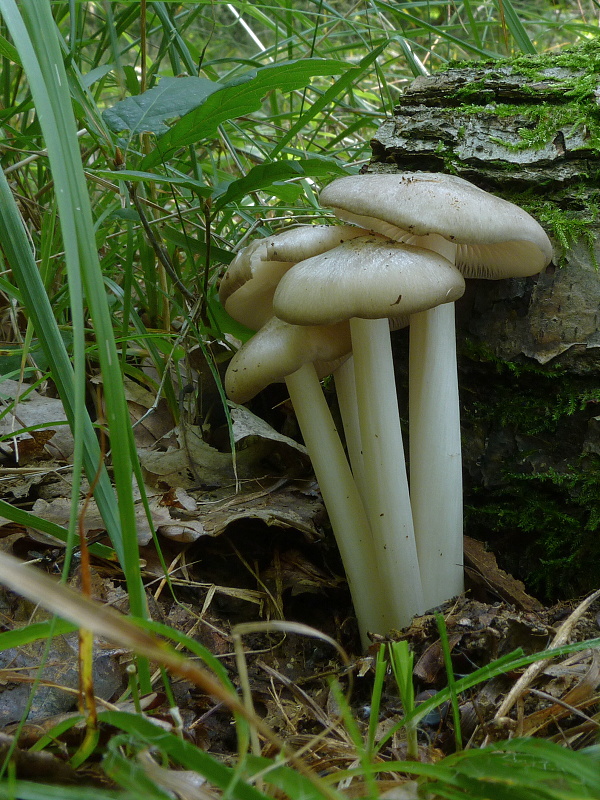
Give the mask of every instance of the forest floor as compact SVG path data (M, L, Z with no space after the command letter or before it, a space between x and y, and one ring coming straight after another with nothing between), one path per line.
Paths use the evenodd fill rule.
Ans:
M198 427L182 425L170 431L158 412L137 435L157 537L154 541L141 509L138 536L151 616L196 639L223 662L234 684L238 683L232 631L237 624L269 619L304 623L334 639L349 654L345 663L325 638L310 638L293 631L251 632L242 637L254 707L267 724L294 749L305 748L305 759L320 773L348 768L356 761L356 748L340 718L329 680L334 677L349 694L356 725L365 732L369 724L376 654L387 641L407 640L414 655L413 673L417 704L449 685L435 613L419 616L407 630L393 633L389 640L375 636L367 653L361 651L350 599L332 537L327 534L326 515L303 448L241 408L234 412L234 434L240 447L237 480L231 469L231 458L205 442ZM431 763L456 750L459 724L462 747L474 747L516 735L542 737L577 749L596 741L600 657L594 648L538 663L528 669L492 677L458 697L459 721L446 702L419 721L419 758ZM501 570L482 543L465 538L467 593L441 606L455 678L461 677L520 648L525 654L598 637L600 602L563 602L547 608L528 594L522 584ZM77 713L78 678L76 633L54 638L40 673L44 641L0 651L0 750L18 729L20 753L24 753L60 722ZM64 526L68 520L70 485L68 436L52 449L56 427L4 445L0 497ZM184 736L225 759L236 754L236 738L229 711L183 680L172 684ZM1 547L57 576L63 564L64 544L44 534L8 522L0 527ZM100 706L126 708L130 654L99 640L95 652L95 694ZM386 740L377 758L397 760L407 757L405 728L398 726L404 712L393 677L386 677L375 740ZM126 613L129 609L122 571L114 561L94 557L91 572L95 597ZM49 617L9 591L1 591L0 603L5 631ZM143 710L171 725L173 716L158 674L154 693L141 699ZM85 512L83 526L92 540L109 544L93 501ZM57 407L40 410L47 400L35 395L18 408L37 409L36 422L20 419L20 424L40 424L39 413L56 421ZM59 758L53 768L24 756L27 776L65 767ZM65 734L64 748L72 748L84 734L77 726ZM71 581L78 587L80 564L76 556ZM94 780L94 764L85 768ZM161 561L168 565L168 582Z

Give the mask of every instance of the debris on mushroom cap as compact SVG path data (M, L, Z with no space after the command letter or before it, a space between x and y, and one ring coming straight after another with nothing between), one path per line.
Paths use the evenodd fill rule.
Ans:
M296 325L318 325L329 324L353 317L366 319L391 318L412 314L458 299L464 293L464 279L458 270L446 259L430 251L371 235L355 238L321 255L303 261L291 268L282 278L276 290L273 302L275 315Z
M282 381L306 363L314 362L320 377L330 374L351 351L351 343L349 323L345 322L334 325L299 326L286 323L273 316L231 359L225 378L225 389L228 397L236 403L245 403L271 383Z
M253 242L238 253L229 266L221 281L219 292L219 298L227 313L235 320L254 330L258 330L272 315L272 298L277 285L282 276L295 262L270 261L266 259L267 250L270 240L277 237L268 237Z
M466 277L482 277L495 278L532 275L543 269L552 259L551 243L539 223L520 207L485 191L463 179L452 175L422 172L399 174L372 174L345 177L335 180L321 192L320 203L332 207L337 216L365 228L370 228L399 241L411 241L410 237L438 234L457 245L456 265Z
M304 225L284 230L270 239L267 244L267 260L291 262L298 262L320 254L340 245L347 240L361 236L371 232L352 225Z

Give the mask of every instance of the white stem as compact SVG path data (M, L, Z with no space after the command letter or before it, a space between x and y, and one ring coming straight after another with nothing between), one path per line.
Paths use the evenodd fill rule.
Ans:
M415 529L426 607L431 608L464 591L463 562L462 475L459 403L456 358L456 339L454 315L454 304L446 304L437 309L412 316L410 322L409 392L411 491ZM414 245L432 250L455 264L457 245L436 234L412 239Z
M426 609L433 608L464 590L463 565L462 467L454 310L454 303L450 303L411 316L409 369L410 381L409 413L410 425L410 483L415 534Z
M286 383L304 440L311 459L340 553L353 600L359 626L362 644L366 648L370 642L366 635L367 630L382 634L387 632L381 589L367 516L357 490L340 440L320 385L314 366L311 362L285 378Z
M344 429L347 450L353 475L363 503L365 503L365 488L364 463L360 432L356 394L354 363L353 357L351 355L342 365L337 368L333 374L340 413Z
M399 629L409 624L413 616L424 611L423 596L414 535L405 464L391 349L388 319L366 320L354 318L350 319L362 446L364 457L367 498L367 511L374 541L383 593L387 599L390 626Z

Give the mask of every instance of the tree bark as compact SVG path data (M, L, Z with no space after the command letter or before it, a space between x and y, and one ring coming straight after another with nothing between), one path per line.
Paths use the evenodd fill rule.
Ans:
M367 172L452 172L527 209L546 228L556 249L553 262L540 277L499 281L470 281L465 296L457 305L468 533L489 542L504 565L547 599L582 592L597 586L600 557L600 333L600 219L600 121L598 71L600 48L595 42L551 57L535 56L481 65L467 65L415 80L406 90L392 118L383 123L372 142L373 156Z

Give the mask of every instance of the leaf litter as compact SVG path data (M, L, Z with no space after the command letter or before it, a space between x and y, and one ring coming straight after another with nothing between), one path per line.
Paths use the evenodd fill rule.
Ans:
M230 408L237 459L209 443L204 428L183 421L174 429L164 408L145 416L154 399L132 381L127 392L133 421L145 421L135 429L153 524L149 525L139 497L138 534L152 615L204 644L235 675L232 625L257 619L297 619L326 632L355 653L360 653L349 597L335 550L323 535L326 517L304 448L240 406ZM305 758L316 771L329 772L350 768L357 753L340 719L327 681L333 676L345 685L348 672L327 646L290 634L254 634L243 639L253 697L270 727L296 748L306 748ZM546 608L500 567L480 543L466 540L468 596L442 606L455 674L464 675L518 648L534 654L551 645L561 629L564 641L581 641L598 636L598 602L583 613L573 614L572 602ZM593 649L543 663L508 709L502 708L519 674L494 677L459 697L463 745L474 746L518 735L534 735L580 748L597 738L600 700L600 659ZM52 447L57 432L66 430L58 406L30 387L4 381L0 389L6 409L0 495L60 525L68 524L70 487L67 444ZM4 650L0 674L0 721L7 737L26 710L30 687L36 678L42 679L21 740L29 745L59 720L74 714L77 697L76 643L72 634L54 637L42 674L37 673L42 651L36 644ZM234 754L229 713L193 686L178 680L172 684L184 731L192 740L227 759ZM432 699L448 683L434 615L428 613L396 636L408 640L415 654L414 676L418 703ZM95 656L97 702L116 702L126 684L129 653L98 640ZM436 761L454 750L456 733L447 701L422 719L419 728L419 754L424 761ZM4 547L57 571L61 562L63 543L7 522ZM394 731L378 756L382 761L406 757L404 731L396 726L404 713L392 678L386 677L376 737ZM376 651L386 640L375 636L370 652L352 660L356 676L352 704L358 726L366 735ZM92 571L100 598L127 613L128 604L117 565L97 560ZM47 616L5 591L1 599L5 624L10 629ZM415 782L382 776L381 788L389 798L416 797ZM89 537L103 537L103 523L92 500L82 522ZM159 685L148 704L163 725L174 727ZM41 779L48 764L30 766L26 767ZM38 430L19 434L17 446L10 434L30 425ZM56 760L56 779L63 780L63 760ZM72 742L83 734L75 728L64 740ZM30 457L22 458L23 442L30 440ZM361 795L360 785L345 789L350 796ZM162 561L151 528L157 529ZM265 743L263 754L274 755ZM169 566L168 580L161 564ZM148 772L159 775L151 763Z

